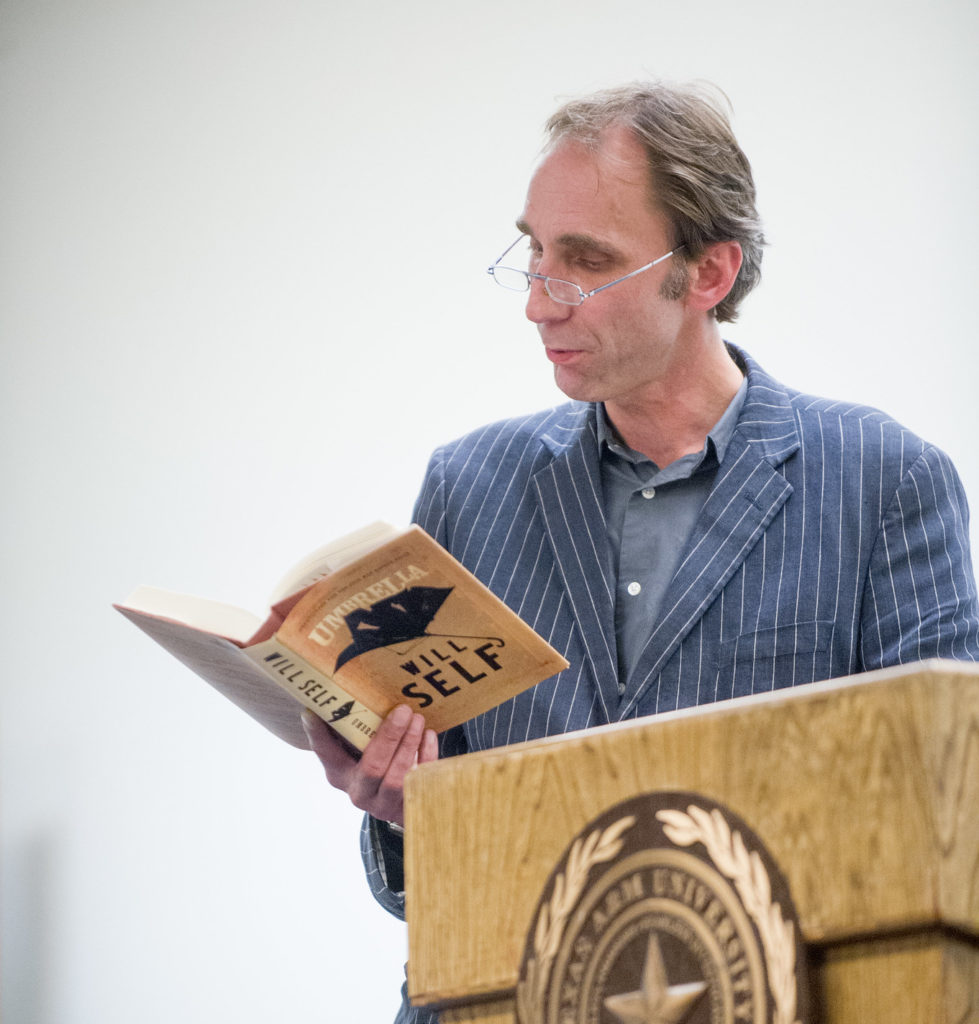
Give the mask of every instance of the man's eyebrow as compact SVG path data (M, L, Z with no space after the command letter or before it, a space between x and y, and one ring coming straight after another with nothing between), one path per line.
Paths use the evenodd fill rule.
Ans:
M612 259L622 259L622 253L615 247L588 234L571 232L558 236L556 243L570 254L600 254ZM532 238L533 232L528 223L522 219L518 219L515 224L519 232Z
M602 241L590 235L579 233L568 233L558 237L557 243L571 254L599 254L612 259L618 259L622 257L622 253L614 246L607 242Z

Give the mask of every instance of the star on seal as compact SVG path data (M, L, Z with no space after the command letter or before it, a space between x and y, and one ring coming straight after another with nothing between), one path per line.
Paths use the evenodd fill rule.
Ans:
M647 946L646 958L641 985L639 991L609 996L604 999L605 1006L621 1024L682 1024L698 999L708 988L704 981L669 986L659 942L656 936L652 935Z

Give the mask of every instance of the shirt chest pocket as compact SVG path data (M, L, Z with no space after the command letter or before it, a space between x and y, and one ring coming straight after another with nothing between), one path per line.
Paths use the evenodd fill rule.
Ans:
M718 646L716 662L716 700L724 699L793 686L828 678L833 675L832 652L833 623L828 621L803 621L743 634Z

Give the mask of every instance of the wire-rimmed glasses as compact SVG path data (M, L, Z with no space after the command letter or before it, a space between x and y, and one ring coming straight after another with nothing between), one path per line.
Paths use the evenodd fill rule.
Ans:
M529 291L532 280L541 280L548 296L555 302L574 306L581 305L584 301L597 293L629 279L667 260L684 246L679 245L666 254L619 278L586 292L575 283L507 266L501 265L502 261L518 243L525 239L527 235L520 235L501 255L487 271L502 288L519 292Z

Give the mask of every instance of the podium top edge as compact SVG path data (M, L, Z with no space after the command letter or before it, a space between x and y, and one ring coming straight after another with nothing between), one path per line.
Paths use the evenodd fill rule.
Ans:
M539 738L461 755L466 761L491 760L531 748L548 749L566 742L576 742L589 735L664 725L696 717L740 715L752 709L777 706L789 703L822 700L833 694L913 682L926 676L930 681L960 679L979 686L979 663L935 658L911 663L825 680L678 709L588 728ZM437 770L444 761L437 761L417 766L409 775Z

